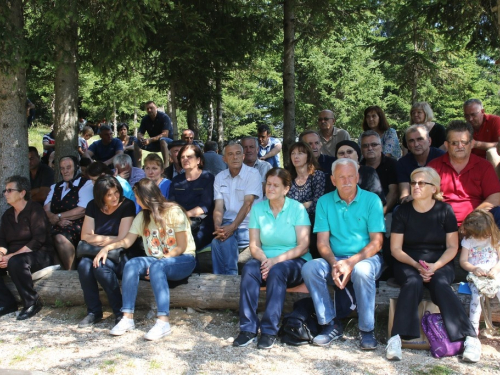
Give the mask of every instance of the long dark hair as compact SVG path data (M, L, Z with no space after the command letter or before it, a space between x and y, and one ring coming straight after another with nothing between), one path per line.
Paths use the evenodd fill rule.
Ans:
M390 126L386 118L384 111L378 106L370 106L365 109L362 127L364 132L365 131L370 130L370 128L367 123L366 116L367 118L368 113L372 112L376 112L379 118L379 122L378 127L380 130L384 132L390 128Z
M297 178L297 172L292 162L291 154L294 150L298 150L306 153L307 157L308 172L311 176L316 170L320 169L317 161L310 146L306 142L300 141L293 144L292 145L289 150L289 171L293 179Z
M118 180L114 177L109 175L103 175L97 179L95 183L93 188L94 202L97 207L101 210L103 210L105 205L104 203L104 199L109 190L113 188L117 189L120 195L119 202L121 202L124 200L123 189L121 185Z

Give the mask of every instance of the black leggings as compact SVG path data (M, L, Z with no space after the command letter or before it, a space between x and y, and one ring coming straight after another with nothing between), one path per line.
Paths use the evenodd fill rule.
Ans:
M450 262L443 267L437 270L428 283L424 283L417 269L401 262L395 261L394 268L394 274L396 281L401 285L401 289L398 299L391 336L399 334L402 339L408 340L420 337L420 322L418 314L418 306L423 297L423 287L425 286L430 292L432 302L439 307L450 341L464 340L466 336L477 337L476 333L471 323L461 302L456 295L454 291L450 286L454 279L454 263Z

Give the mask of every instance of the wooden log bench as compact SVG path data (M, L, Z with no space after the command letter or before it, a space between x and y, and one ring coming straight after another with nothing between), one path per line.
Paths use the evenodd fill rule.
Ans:
M240 276L204 274L192 274L187 283L178 286L170 290L171 307L177 308L212 309L225 309L238 310L239 304ZM36 289L46 305L66 304L75 306L85 305L77 271L65 271L48 268L34 274ZM378 288L376 298L377 312L388 311L390 298L397 298L401 290L381 281ZM156 302L151 288L148 281L140 281L136 306L149 308ZM285 312L291 311L295 301L308 296L306 286L302 284L294 288L289 287L285 304ZM497 299L491 299L493 321L500 322L500 305ZM468 312L470 299L469 295L457 294ZM6 284L20 302L15 285L5 276ZM259 308L263 308L265 304L265 291L260 292ZM107 303L106 295L100 287L102 303ZM423 297L430 300L427 290ZM453 289L457 292L458 284L453 284Z

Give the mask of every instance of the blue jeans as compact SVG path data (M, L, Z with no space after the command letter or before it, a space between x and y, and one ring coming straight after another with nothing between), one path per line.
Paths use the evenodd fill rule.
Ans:
M120 264L116 264L107 258L105 264L100 263L98 268L93 268L93 259L82 257L77 267L80 282L84 297L84 300L87 306L87 312L97 315L102 315L102 304L99 297L98 282L106 293L110 305L116 317L121 315L120 309L122 306L122 296L118 279L120 272Z
M359 330L367 332L374 330L374 320L376 287L375 282L380 277L383 261L379 253L370 258L365 259L354 266L351 277L357 302L358 320ZM334 304L330 295L327 284L334 285L331 273L332 269L328 262L321 258L312 260L306 263L302 269L302 276L313 300L319 325L324 325L328 323L336 317ZM339 261L348 257L335 257Z
M246 228L238 228L233 234L224 241L221 241L217 239L213 239L211 245L213 268L213 274L238 275L238 263L239 249L248 247L249 243L249 230ZM232 221L224 221L221 226L229 225Z
M157 316L168 316L169 312L170 296L169 291L168 280L176 281L181 280L189 276L195 268L196 262L194 256L181 254L181 256L158 259L154 257L137 257L132 259L126 263L123 273L122 282L123 304L121 311L125 313L134 313L135 303L138 290L139 280L145 277L149 267L149 275L158 310Z
M303 258L298 258L278 263L271 268L266 281L262 280L260 268L261 262L255 259L248 261L243 268L240 287L240 301L239 305L240 325L240 330L249 332L256 333L259 327L259 323L257 315L257 310L259 297L260 287L266 285L266 301L265 310L260 325L261 333L271 335L277 335L278 331L278 327L282 312L286 294L286 288L296 286L302 283L301 269L306 262Z
M169 146L173 141L173 140L167 137L161 137L159 141L150 143L150 144L143 146L139 139L137 142L136 142L141 149L151 152L160 152L161 150L161 146L160 141L165 141Z

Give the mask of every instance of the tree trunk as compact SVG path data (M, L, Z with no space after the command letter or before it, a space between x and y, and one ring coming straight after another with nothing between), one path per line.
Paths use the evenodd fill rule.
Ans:
M283 155L288 155L289 148L295 141L296 134L295 123L295 86L294 63L295 31L295 0L284 0L284 56L283 79L284 104L283 145ZM289 158L283 157L286 168Z
M78 156L77 147L78 141L77 120L78 92L78 75L77 60L78 38L78 25L76 21L77 13L77 0L68 0L64 2L57 2L57 5L64 8L61 12L67 14L68 22L63 23L55 39L56 59L55 63L56 67L55 80L55 127L56 139L55 160L59 160L63 156L69 155ZM59 166L56 161L56 176L60 176L58 172Z
M113 123L114 128L113 130L115 139L117 136L117 114L116 101L113 101Z
M5 187L5 179L13 175L19 175L29 178L28 159L28 138L26 108L26 76L23 64L22 48L24 44L23 37L23 0L14 0L0 7L0 15L5 33L0 41L0 52L4 59L9 56L11 60L3 60L0 72L0 187ZM5 199L0 199L0 217L8 207Z
M187 118L188 128L191 129L194 133L194 138L198 140L199 132L198 121L197 116L197 112L196 103L190 98L188 102L187 113Z
M170 103L171 111L170 116L172 124L173 132L174 132L172 140L173 139L178 139L178 133L177 114L176 97L175 84L173 80L172 80L170 84Z
M216 77L216 120L218 136L217 140L220 154L222 152L224 145L224 127L223 123L222 92L222 84L221 79L218 74Z
M207 141L211 141L212 140L214 125L215 122L214 115L213 101L211 99L209 109L209 125L207 137Z

